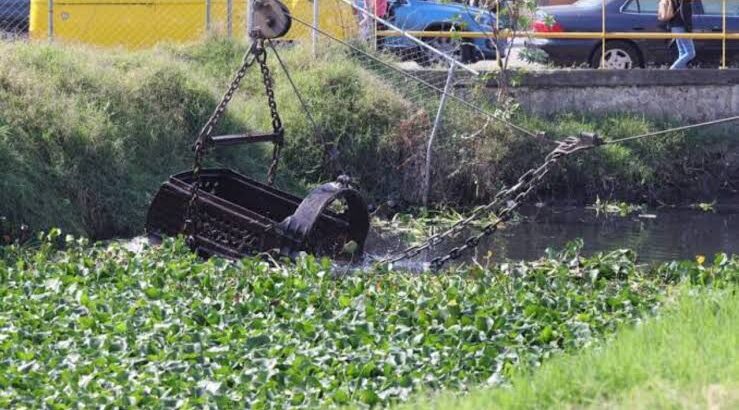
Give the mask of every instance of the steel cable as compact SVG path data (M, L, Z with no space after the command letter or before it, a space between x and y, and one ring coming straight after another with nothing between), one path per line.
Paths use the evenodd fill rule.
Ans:
M318 32L332 40L383 65L388 68L429 88L442 95L446 95L450 98L460 103L470 109L489 118L505 125L510 128L522 133L533 138L541 139L544 134L533 131L501 118L451 93L447 93L442 89L394 65L368 53L349 43L339 39L324 31L294 16L290 16L293 20L310 28Z
M739 121L739 116L733 116L715 120L709 121L687 125L688 126L681 126L643 134L619 139L605 141L603 145L616 144L639 139L646 138L668 134L674 132L676 132L705 127L715 125L737 121Z

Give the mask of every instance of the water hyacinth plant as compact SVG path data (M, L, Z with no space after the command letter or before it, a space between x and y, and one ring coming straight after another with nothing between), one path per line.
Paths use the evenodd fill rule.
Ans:
M191 254L182 241L169 240L161 246L134 253L119 244L89 245L85 240L68 237L63 241L55 230L32 249L8 245L0 253L0 407L47 406L60 409L81 406L205 406L267 408L386 404L403 400L418 389L466 388L483 383L501 383L519 364L534 365L556 352L577 349L623 324L632 323L659 308L668 285L685 280L713 287L737 282L739 258L719 254L712 265L683 262L647 269L637 266L633 252L620 251L583 258L576 243L553 258L527 263L511 263L447 274L360 273L336 277L329 261L307 257L275 266L257 258L233 262L218 259L202 260Z

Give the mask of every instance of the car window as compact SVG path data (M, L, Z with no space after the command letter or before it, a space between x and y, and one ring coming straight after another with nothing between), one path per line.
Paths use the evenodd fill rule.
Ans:
M703 0L701 2L703 9L703 13L707 15L722 15L723 6L722 4L722 0ZM739 0L726 0L726 10L728 16L735 16L739 15Z
M626 4L624 8L624 12L635 13L652 14L656 14L658 8L659 0L631 0Z

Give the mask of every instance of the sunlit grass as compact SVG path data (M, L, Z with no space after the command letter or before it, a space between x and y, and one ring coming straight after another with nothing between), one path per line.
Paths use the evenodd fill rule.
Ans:
M427 398L399 408L470 409L493 408L520 409L562 408L623 409L730 409L739 406L739 299L736 286L720 291L708 291L684 286L675 296L676 300L659 316L635 326L622 329L611 340L565 356L551 359L540 367L520 372L511 381L509 386L478 390L466 397L456 397L452 394Z

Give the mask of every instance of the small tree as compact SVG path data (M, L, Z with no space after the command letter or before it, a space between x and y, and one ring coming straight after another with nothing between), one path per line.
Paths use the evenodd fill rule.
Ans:
M510 70L510 61L512 54L512 48L515 41L527 33L532 25L537 10L537 0L471 0L470 5L483 9L488 21L494 21L495 24L490 34L490 39L496 46L498 73L496 79L498 86L498 92L497 99L501 107L507 107L511 104L509 90L513 80ZM542 51L526 48L521 51L520 55L525 61L534 62L541 62L546 58ZM485 18L485 16L478 16L478 18Z

